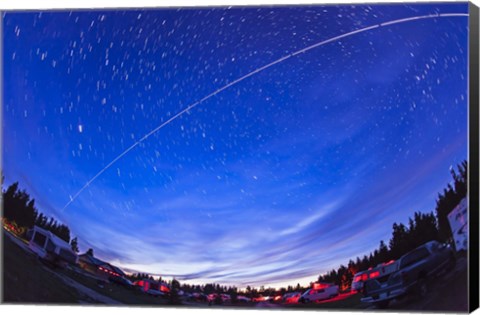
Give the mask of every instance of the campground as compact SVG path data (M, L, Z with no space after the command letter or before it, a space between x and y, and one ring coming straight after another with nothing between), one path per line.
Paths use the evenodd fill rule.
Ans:
M3 303L10 304L46 304L69 305L106 305L169 306L169 302L166 298L151 296L139 291L110 283L99 285L98 281L76 267L72 267L65 269L54 268L42 262L31 252L23 241L6 231L3 231ZM464 312L467 308L467 283L468 277L466 257L459 257L455 269L451 272L431 281L429 288L430 294L424 299L420 300L412 296L406 297L398 301L393 301L389 308L397 310L439 311ZM361 303L361 294L343 293L332 299L318 302L303 304L287 304L266 302L258 303L251 302L241 305L235 305L225 304L211 307L207 303L182 301L183 307L206 308L232 307L244 309L249 307L256 308L279 308L292 310L327 309L373 309L373 306Z
M4 230L3 235L3 295L3 302L9 304L51 304L70 305L74 304L115 305L167 305L167 300L150 296L135 290L130 290L114 284L108 283L99 286L95 279L73 268L65 269L54 268L42 262L31 252L23 241Z

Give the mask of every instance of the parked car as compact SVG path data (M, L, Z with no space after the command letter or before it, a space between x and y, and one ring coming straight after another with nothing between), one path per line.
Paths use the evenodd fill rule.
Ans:
M252 298L252 301L255 302L261 302L265 301L265 297L261 296L256 297Z
M247 303L251 301L251 299L245 296L239 295L238 297L237 295L237 300L238 302Z
M224 293L220 294L221 297L223 302L227 302L231 301L231 296L229 294L225 294Z
M278 303L282 301L283 296L280 294L278 294L274 296L272 300L273 302Z
M207 300L208 302L212 302L216 299L217 295L216 293L212 293L207 295Z
M109 277L109 281L116 284L123 286L129 289L133 289L134 288L134 284L129 280L125 278L120 276L116 277L112 276L113 277Z
M351 287L351 291L358 292L363 292L364 284L367 280L375 278L381 278L386 276L398 270L398 261L392 260L388 262L379 264L375 268L371 268L367 270L359 272L354 275Z
M298 303L301 296L301 293L299 292L292 292L284 294L283 298L283 302L289 304L291 304Z
M150 295L158 297L159 296L165 296L165 293L161 291L154 289L150 289L144 292Z
M203 302L204 302L208 301L207 296L205 294L197 292L193 292L193 293L186 295L186 299L194 301Z
M209 303L209 305L214 304L222 304L226 302L230 302L231 300L231 299L230 295L222 293L223 294L212 293L207 296L207 300Z
M338 295L339 289L337 285L329 284L322 287L312 288L303 293L299 299L299 302L304 303L327 299L334 297Z
M389 275L368 280L365 284L364 297L360 300L365 303L372 303L381 308L387 307L390 301L405 295L414 291L420 297L425 297L428 293L428 280L451 267L455 265L455 258L453 250L448 245L440 243L436 241L430 241L407 253L399 259L399 267L397 271Z
M362 291L364 283L364 282L368 280L368 271L361 271L363 272L359 272L354 275L351 287L351 291L359 292Z
M207 300L210 302L215 302L215 300L217 300L223 302L227 302L231 301L231 296L227 294L222 293L220 294L214 293L207 295Z

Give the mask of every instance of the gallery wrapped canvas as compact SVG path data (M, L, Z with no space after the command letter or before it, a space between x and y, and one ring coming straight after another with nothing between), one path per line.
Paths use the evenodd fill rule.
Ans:
M316 310L442 312L470 312L478 307L478 85L478 7L468 2L389 3L186 6L113 8L11 9L2 11L2 304L146 306L186 309L262 309L295 311Z

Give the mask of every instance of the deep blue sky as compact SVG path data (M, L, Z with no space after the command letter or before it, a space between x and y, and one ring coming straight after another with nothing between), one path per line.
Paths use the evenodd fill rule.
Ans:
M157 132L112 165L62 211L65 205L94 175L136 141L187 106L253 70L307 46L361 28L401 18L438 13L467 13L467 3L455 4L231 8L107 11L12 12L4 14L3 170L7 185L17 180L36 200L39 210L69 225L82 250L93 247L97 256L125 268L163 275L194 283L214 282L247 286L307 283L322 273L369 252L390 237L392 222L404 222L416 211L433 211L437 194L451 180L448 168L467 158L467 17L454 17L427 19L381 27L327 44L291 58L246 79L212 97Z

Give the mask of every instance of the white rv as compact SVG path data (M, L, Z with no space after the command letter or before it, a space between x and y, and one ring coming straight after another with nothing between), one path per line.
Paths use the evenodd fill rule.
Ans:
M468 204L466 196L465 198L461 200L459 204L448 214L448 218L452 233L456 251L467 250L468 244L468 216L467 214Z
M71 248L70 244L69 244L52 233L51 232L34 225L33 229L28 232L29 240L29 247L36 255L45 260L56 264L63 265L67 263L75 264L78 262L78 258L75 252Z
M304 292L300 297L299 301L303 303L312 302L319 300L323 300L331 298L337 296L339 292L338 286L333 284L327 283L314 283L311 288Z

